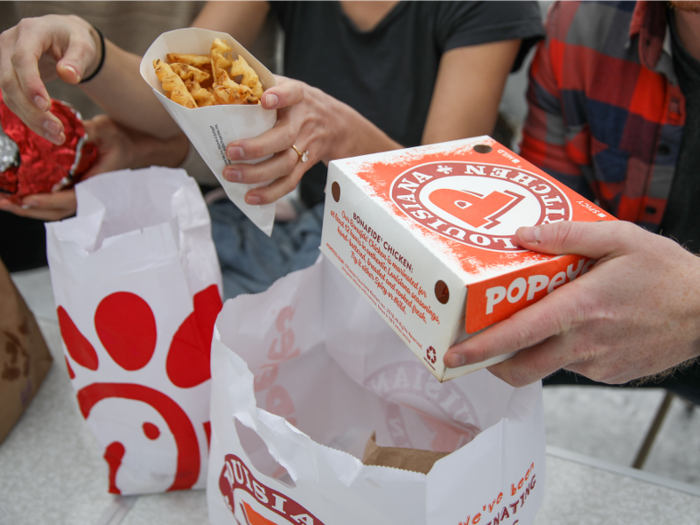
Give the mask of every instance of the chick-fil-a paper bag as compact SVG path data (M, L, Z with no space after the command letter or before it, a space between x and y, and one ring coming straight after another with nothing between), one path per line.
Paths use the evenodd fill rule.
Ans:
M175 53L209 55L211 46L215 38L224 39L233 49L233 57L242 56L258 75L264 90L277 84L273 74L231 36L225 33L196 28L185 28L164 33L157 38L145 53L140 65L140 72L145 81L150 85L158 99L186 135L217 178L228 196L261 230L270 235L273 227L275 204L259 205L248 205L244 199L245 193L257 185L230 183L222 177L223 168L230 163L225 154L226 147L230 142L241 139L257 137L274 126L277 116L276 110L266 110L260 105L218 105L192 109L186 108L167 98L154 71L153 61L159 59L167 62L167 53ZM265 158L247 162L261 162Z
M115 172L94 177L76 186L78 209L76 217L47 225L48 259L68 373L75 389L79 409L101 445L109 470L109 479L102 480L112 493L133 494L205 487L208 450L210 383L210 347L214 323L221 306L221 275L211 234L208 210L196 182L182 170L153 168Z

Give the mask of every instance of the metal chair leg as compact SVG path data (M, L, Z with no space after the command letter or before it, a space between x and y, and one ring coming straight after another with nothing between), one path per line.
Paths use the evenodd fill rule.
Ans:
M633 468L642 469L653 445L655 439L663 423L665 417L672 403L674 396L671 392L667 391L664 398L658 409L655 417L651 425L632 465Z

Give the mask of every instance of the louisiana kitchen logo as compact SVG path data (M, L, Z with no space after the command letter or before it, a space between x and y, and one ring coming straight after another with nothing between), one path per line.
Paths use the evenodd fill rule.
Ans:
M239 525L325 525L299 504L287 496L259 482L241 459L235 455L227 454L224 463L219 479L219 488L227 506Z
M458 242L479 248L504 252L518 252L525 251L515 243L514 237L517 229L522 226L529 226L572 219L572 208L567 195L551 181L538 174L514 167L483 163L449 161L423 164L407 170L393 180L390 192L392 201L408 216L426 228Z

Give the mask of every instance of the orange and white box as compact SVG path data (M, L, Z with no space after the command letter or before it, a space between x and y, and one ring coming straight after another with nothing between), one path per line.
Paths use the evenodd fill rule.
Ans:
M505 354L477 364L451 369L444 367L443 357L450 346L508 317L589 270L595 261L576 255L552 256L525 250L514 241L517 228L565 220L589 222L617 220L491 138L481 137L351 158L330 162L321 247L322 252L362 293L440 382L506 360L514 354Z

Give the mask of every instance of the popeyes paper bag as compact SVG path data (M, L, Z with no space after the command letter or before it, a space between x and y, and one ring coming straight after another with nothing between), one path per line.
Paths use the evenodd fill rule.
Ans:
M158 99L186 135L217 178L230 199L264 232L270 236L274 221L275 204L259 205L247 205L244 200L245 192L258 185L230 183L222 177L223 168L230 163L225 154L226 146L234 140L256 137L273 127L276 121L276 110L266 110L260 105L218 105L192 109L186 108L167 98L154 70L153 61L157 59L167 62L167 53L210 55L210 48L215 38L223 38L233 49L233 59L242 56L255 71L265 89L277 85L273 74L228 34L196 28L185 28L164 33L157 38L146 52L140 64L140 72L145 81L150 85ZM247 162L261 162L265 158Z
M76 186L78 209L77 217L47 225L48 259L68 371L76 392L78 406L104 450L104 457L109 466L109 492L130 494L205 487L208 448L210 377L209 356L214 322L221 307L221 275L211 235L209 214L196 182L182 170L155 168L116 172L95 177Z
M226 303L217 321L212 348L212 435L207 496L212 525L259 524L396 525L532 524L544 494L545 454L541 384L515 389L483 370L441 384L421 363L405 351L403 342L334 267L323 259L316 265L283 278L262 294L241 296ZM381 466L363 465L360 460L367 441L375 431L377 445L447 452L426 474Z

